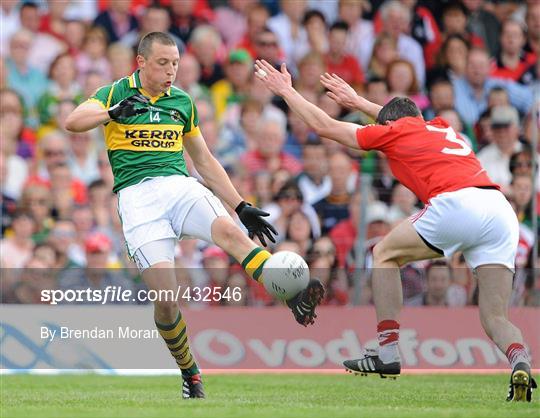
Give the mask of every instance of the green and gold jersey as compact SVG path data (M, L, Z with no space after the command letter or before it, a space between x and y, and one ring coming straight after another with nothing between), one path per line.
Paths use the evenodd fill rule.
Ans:
M114 192L137 183L148 177L168 176L177 174L188 176L183 151L183 140L200 134L196 108L190 96L174 86L154 98L141 87L138 70L130 76L120 79L112 84L100 88L88 101L95 102L108 109L122 100L139 92L150 99L148 112L118 121L111 121L104 125L106 146L114 177Z

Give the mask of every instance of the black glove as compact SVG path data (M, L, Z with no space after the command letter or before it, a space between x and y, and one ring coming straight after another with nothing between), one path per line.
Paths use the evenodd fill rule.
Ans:
M135 109L136 104L145 105L149 103L149 100L141 94L136 94L122 100L118 103L110 108L108 111L109 117L113 120L123 119L148 112L148 108L144 107Z
M239 204L235 210L244 226L247 228L250 239L252 239L256 235L264 246L267 246L264 236L265 236L273 243L277 242L272 234L277 235L277 232L274 227L263 219L261 218L264 217L269 216L269 213L263 211L253 206L244 201Z

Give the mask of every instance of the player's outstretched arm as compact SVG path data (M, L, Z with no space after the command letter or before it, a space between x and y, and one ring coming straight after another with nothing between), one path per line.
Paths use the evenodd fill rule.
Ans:
M250 238L257 236L263 245L267 246L266 239L274 243L277 232L273 226L262 218L270 215L244 201L233 185L224 169L209 150L203 137L199 134L188 138L184 141L184 145L190 156L198 173L202 176L210 189L232 208L234 208L240 219L248 231Z
M265 86L275 94L282 97L293 111L299 115L304 122L320 136L330 139L352 148L358 148L358 144L356 138L357 125L350 123L338 121L332 118L322 110L305 99L292 87L291 77L283 63L281 67L281 72L277 70L265 60L257 60L255 65L256 69L255 75L265 84Z
M358 95L354 89L336 74L326 73L319 78L324 87L328 89L327 95L340 105L352 109L359 110L376 119L382 107L375 103L371 102L363 97Z
M129 117L148 112L148 108L144 107L149 103L148 99L140 94L136 94L122 100L110 108L106 108L95 101L87 101L78 106L67 118L65 124L66 130L74 132L85 132L111 120L121 120Z

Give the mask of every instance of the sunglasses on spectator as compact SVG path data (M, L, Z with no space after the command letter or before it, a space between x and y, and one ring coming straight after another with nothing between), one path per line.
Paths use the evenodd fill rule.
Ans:
M54 150L48 149L50 150L44 150L44 156L47 157L59 156L63 156L65 155L65 151L63 150Z
M30 198L28 201L29 205L33 205L46 206L48 201L47 198Z
M314 249L313 254L316 256L328 256L333 255L335 254L334 250L330 249Z
M278 41L261 41L263 40L259 41L258 40L257 44L263 47L276 47L278 45L277 42Z
M518 161L516 162L515 163L515 167L526 168L531 168L532 166L532 161Z

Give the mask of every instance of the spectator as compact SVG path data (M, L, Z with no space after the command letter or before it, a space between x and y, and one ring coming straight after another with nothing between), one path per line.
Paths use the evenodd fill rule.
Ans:
M417 41L405 33L410 24L412 17L409 9L400 2L396 0L388 0L380 7L380 13L382 24L382 32L390 34L397 44L398 53L400 57L409 61L414 65L416 76L420 86L423 87L425 80L425 65L422 48ZM363 41L370 45L368 57L373 54L374 36L364 38ZM364 57L362 61L367 62L368 58Z
M289 131L286 142L284 146L284 151L289 153L299 160L302 160L302 151L309 138L314 135L306 123L293 111L289 109L288 114L288 123Z
M448 306L448 292L452 281L451 268L443 261L434 261L429 263L425 269L426 281L426 292L422 297L420 305L427 306Z
M32 33L23 29L14 33L10 40L9 55L6 61L7 82L8 86L22 96L27 111L26 124L35 128L38 122L37 103L39 99L47 89L48 82L44 74L39 70L31 65L29 59L29 51L33 41Z
M61 0L59 1L47 1L47 13L41 16L40 21L39 32L49 34L62 42L66 41L65 35L66 33L66 20L64 17L66 14L66 10L69 3Z
M507 90L502 87L496 86L491 89L488 94L488 109L492 109L496 106L511 106L510 101Z
M212 26L206 25L201 25L194 30L189 41L189 46L190 50L197 59L201 67L201 75L199 81L202 85L209 87L216 82L220 80L224 77L223 69L218 62L218 52L221 47L221 40L217 31Z
M96 226L102 230L106 230L111 228L111 215L109 207L111 202L111 193L104 181L98 179L89 184L88 189L89 206L92 212L92 216L95 222Z
M88 30L85 36L82 49L76 58L76 62L78 75L78 81L82 86L87 75L92 72L96 72L106 80L111 80L111 70L109 61L107 59L107 44L108 46L107 34L103 28L99 27L93 27Z
M300 0L292 1L280 0L281 13L269 19L268 26L277 36L280 44L284 52L289 71L296 72L296 63L309 52L309 45L306 31L302 25L302 19L305 13L307 4L306 0Z
M220 121L227 106L233 103L240 103L244 101L249 91L251 77L253 70L253 64L249 53L245 50L240 49L238 50L232 50L229 54L224 67L226 78L218 81L212 85L210 89L216 114L217 120Z
M0 5L0 51L7 51L7 42L15 32L19 29L20 25L19 9L17 1L3 1Z
M332 241L336 249L336 256L339 268L343 268L347 265L346 260L354 245L357 234L357 227L359 222L361 201L362 197L360 193L358 192L352 195L348 207L350 216L340 222L330 231L328 235Z
M311 9L305 13L302 23L306 31L310 50L325 55L328 51L328 37L326 20L324 16L319 10Z
M338 153L333 155L329 159L329 174L332 184L330 193L324 198L315 203L313 206L321 221L322 233L326 234L341 221L349 217L349 211L348 207L350 203L350 196L347 186L348 179L352 172L352 164L350 159L345 153Z
M209 93L206 87L199 83L199 81L201 74L201 68L195 56L190 53L181 54L180 60L178 65L181 70L177 72L177 79L176 77L175 85L183 90L191 96L195 102L202 99L209 100Z
M120 43L114 43L109 46L107 50L107 57L110 63L112 80L116 80L131 75L134 71L134 67L135 55L132 49ZM86 79L88 79L89 75L88 73Z
M303 147L303 157L304 169L299 175L297 179L298 185L306 202L311 205L329 195L331 190L331 180L328 174L328 158L326 149L319 139L314 139L307 142Z
M60 275L58 282L60 290L72 290L99 289L103 291L108 287L116 286L124 291L130 291L133 296L135 294L133 282L126 277L124 270L108 268L110 261L112 246L110 239L106 235L99 233L94 233L85 238L84 245L87 263L85 269L76 269L64 270ZM104 303L113 304L133 304L132 300L116 300L99 301L93 300L74 301L75 304L100 304Z
M443 38L446 39L456 35L462 38L470 45L474 47L484 48L485 46L483 39L474 33L468 31L467 24L468 11L467 9L460 0L456 1L447 2L443 7L442 12L442 18Z
M419 210L416 206L418 200L417 198L407 187L397 182L393 187L391 205L388 214L388 219L393 225L411 216Z
M180 38L184 43L188 43L188 40L191 40L193 33L197 27L207 22L211 16L207 9L201 8L199 10L195 10L195 6L196 2L192 0L171 0L170 3L172 14L172 20L171 33Z
M282 185L276 194L273 202L262 208L271 215L266 219L274 226L278 232L278 240L283 240L287 231L290 217L297 211L302 211L309 221L311 230L314 238L319 238L321 234L321 230L318 218L316 213L311 205L304 201L302 193L294 179L289 179Z
M452 108L449 108L441 110L441 111L436 115L446 120L450 126L455 132L459 134L461 138L465 140L469 147L471 147L475 153L478 149L478 145L468 134L464 132L465 128L463 123L458 113Z
M83 250L76 244L76 231L72 220L58 220L50 232L46 242L56 251L56 263L54 266L55 269L63 270L64 269L81 267L84 262Z
M25 187L21 196L19 208L24 211L29 212L35 222L35 229L32 238L35 243L38 244L45 241L53 224L51 216L52 208L52 200L48 188L40 184L33 184Z
M253 174L259 171L266 171L275 172L281 169L285 169L293 174L298 174L302 169L302 164L296 159L282 150L285 140L286 131L282 124L273 120L261 120L258 130L260 134L256 138L255 149L245 152L241 158L243 164L249 173Z
M207 281L205 285L211 288L218 293L222 293L226 286L229 274L229 266L230 262L229 257L222 249L216 246L209 246L204 250L202 255L203 257L202 262L206 276ZM221 302L212 300L209 305L217 305Z
M335 73L343 79L349 84L356 88L360 88L362 83L364 83L364 74L356 58L346 52L346 41L349 28L347 23L339 20L330 27L328 40L329 44L328 52L325 56L326 70L330 73Z
M420 110L425 110L429 105L429 100L425 95L421 93L415 74L413 65L408 60L398 59L389 64L387 68L386 79L390 97L402 96L406 96L413 100Z
M130 11L131 2L123 1L111 1L109 7L99 14L94 21L94 26L102 28L105 32L107 39L112 43L118 42L121 38L131 31L138 29L138 23L136 18Z
M399 57L396 40L390 35L383 32L377 36L374 42L373 51L368 67L368 74L369 78L377 78L384 79L386 76L388 65Z
M21 3L20 12L20 20L21 28L30 32L32 37L32 42L28 49L28 64L37 69L43 73L47 72L51 63L57 55L65 51L68 47L65 43L46 33L40 32L41 17L37 4L30 1Z
M373 23L362 18L363 10L370 8L369 2L360 0L339 0L338 5L338 12L339 20L343 21L348 24L349 28L347 40L347 52L355 56L362 67L363 71L367 71L369 62L372 55L371 46L364 40L374 38ZM373 51L378 50L374 46Z
M526 52L523 50L526 40L525 29L516 21L510 20L503 22L500 40L501 48L490 74L493 77L502 78L518 82L528 68L536 62L536 57L534 53L530 52Z
M68 100L73 102L78 105L82 102L84 98L81 87L76 81L77 71L73 57L66 52L57 56L51 64L48 77L50 81L47 89L38 101L37 105L41 124L45 125L53 123L53 117L58 111L58 106L61 101Z
M25 265L13 287L12 292L9 292L9 298L6 302L12 302L22 304L38 304L43 303L41 299L42 291L46 289L53 290L57 288L55 278L51 271L47 271L47 264L39 259L31 258Z
M454 100L455 100L453 87L451 82L447 79L441 78L433 82L430 87L429 92L430 107L427 108L424 112L424 116L426 120L430 120L443 110L448 109L454 109Z
M510 194L515 211L519 221L529 226L531 225L531 221L532 209L531 205L533 193L533 187L532 176L525 174L515 175L512 179L510 187Z
M524 51L528 53L534 53L537 60L540 56L540 4L536 2L529 2L527 5L527 9L525 19L527 30L527 41L525 46Z
M428 74L428 85L430 85L436 80L442 78L453 81L452 80L465 76L467 58L470 48L470 43L460 35L450 35L443 43L436 60L436 67L431 70Z
M484 0L462 0L467 10L468 21L467 22L467 27L468 31L474 34L482 39L491 56L495 56L499 49L499 45L500 23L494 15L486 9Z
M85 22L80 20L67 20L65 26L65 33L64 37L67 45L67 52L71 54L74 58L81 52L85 36L87 29Z
M247 14L250 9L256 3L256 0L230 0L226 6L217 7L214 12L214 17L213 24L220 33L227 47L232 49L241 40L247 29Z
M70 136L71 149L69 154L68 163L69 167L74 178L80 181L86 185L99 178L97 149L92 144L90 135L87 131L80 133L72 133Z
M272 32L267 29L266 27L266 23L269 17L269 13L267 8L263 4L255 3L250 6L247 11L247 28L242 38L235 47L238 49L244 49L248 51L253 59L256 59L259 55L256 48L260 47L264 48L264 45L257 46L260 34L261 36L266 29L275 36ZM277 47L277 36L274 43ZM263 37L260 42L264 42ZM267 61L270 62L274 61Z
M521 150L521 144L519 141L519 116L514 108L508 106L494 107L491 112L491 126L493 134L493 143L482 149L478 154L478 158L492 180L503 188L503 191L507 191L511 181L511 174L509 170L509 164L510 158L513 153Z
M57 264L57 254L54 248L49 243L43 243L38 245L34 246L33 255L32 257L45 263L48 269L54 269Z
M150 32L162 32L167 33L174 39L181 54L185 51L185 45L183 41L174 34L170 32L171 24L171 18L170 11L165 7L158 4L151 4L145 8L140 20L140 28L136 28L121 37L120 42L133 50L134 54L137 54L137 49L141 39Z
M12 218L12 227L13 235L0 240L0 262L3 267L8 267L18 269L23 267L32 256L33 252L34 244L32 237L35 225L32 217L29 213L22 211L17 211Z
M300 210L298 210L289 217L285 239L293 242L297 244L299 249L298 254L304 258L305 258L308 251L312 244L314 238L310 222L306 215Z
M255 55L258 59L263 59L275 66L278 69L282 61L281 51L279 41L277 35L268 28L264 27L261 31L257 36L254 49Z
M499 86L504 87L508 92L512 105L524 114L528 112L532 102L532 94L530 89L511 81L497 79L489 77L490 66L489 57L486 51L478 49L472 49L469 53L467 59L467 63L465 76L453 80L453 84L456 97L455 103L456 109L464 121L471 126L475 124L478 120L483 111L487 108L487 96L492 87Z
M314 94L315 96L319 93L323 92L323 87L320 81L320 77L325 71L324 57L316 52L308 52L298 63L298 77L296 78L294 83L296 88L305 96L309 94ZM313 101L317 100L314 96Z

